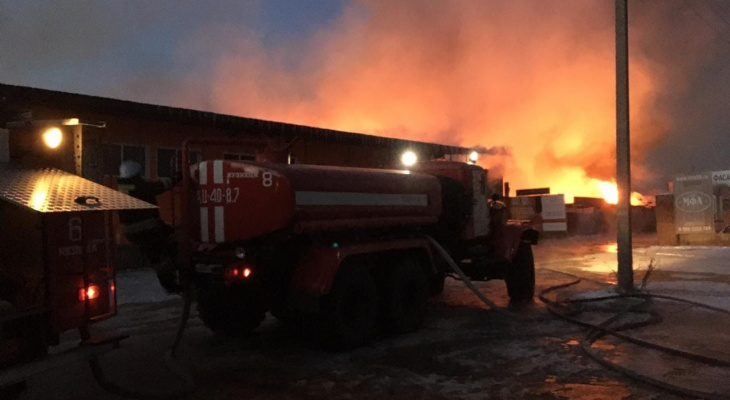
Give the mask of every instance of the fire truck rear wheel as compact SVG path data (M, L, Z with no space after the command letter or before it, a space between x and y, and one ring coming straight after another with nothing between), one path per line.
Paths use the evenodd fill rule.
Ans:
M532 248L529 243L521 242L514 260L507 271L506 282L508 293L511 301L516 302L524 302L532 300L534 296L535 286L535 269Z
M395 333L405 333L414 331L422 327L426 314L430 289L428 277L415 256L409 255L396 258L385 268L381 271L379 282L381 298L381 318L385 328L389 331Z
M324 346L334 351L342 351L354 348L365 344L374 336L377 327L379 298L377 286L369 270L368 262L353 260L349 262L346 260L338 271L332 288L329 294L322 298L321 315L321 333L320 338Z
M202 285L198 287L197 298L197 308L200 318L207 327L214 332L228 336L237 337L246 336L260 324L265 317L265 311L251 294L235 288L212 287L212 285Z

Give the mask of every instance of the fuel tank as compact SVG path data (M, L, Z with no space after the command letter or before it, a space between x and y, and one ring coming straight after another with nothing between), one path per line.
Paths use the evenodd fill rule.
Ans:
M282 231L299 234L345 231L364 231L376 229L435 225L441 211L440 188L438 179L431 175L406 171L303 165L295 165L213 160L199 163L192 177L197 182L196 193L199 216L199 240L204 243L220 243L244 240Z

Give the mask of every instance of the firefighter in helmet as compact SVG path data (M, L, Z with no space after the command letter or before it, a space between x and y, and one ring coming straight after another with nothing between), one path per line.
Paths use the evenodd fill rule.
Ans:
M155 268L161 285L170 293L178 293L180 289L176 266L177 254L177 246L174 234L174 228L166 224L161 220L157 209L146 209L142 210L119 210L119 219L123 227L123 234L129 241L137 246ZM156 197L162 193L172 188L172 181L168 179L157 181L149 181L142 178L142 168L140 164L134 161L123 161L120 166L118 184L119 191L146 202L157 205Z

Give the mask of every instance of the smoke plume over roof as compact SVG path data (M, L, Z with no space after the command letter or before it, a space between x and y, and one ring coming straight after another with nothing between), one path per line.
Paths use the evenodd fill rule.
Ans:
M91 13L70 28L57 23L58 35L40 27L20 42L0 39L2 55L19 53L23 64L70 65L73 61L58 62L63 52L47 48L48 39L84 64L110 68L109 81L90 88L98 94L281 121L404 138L497 149L482 162L487 166L500 164L513 188L551 185L554 191L593 196L600 181L611 180L615 174L614 1L604 0L421 1L391 0L328 1L326 10L301 6L295 15L285 10L302 2L280 2L290 25L304 27L284 35L261 20L272 13L261 2L222 2L198 13L194 4L165 1L148 3L137 0L127 3L144 4L142 18L127 12L133 6L111 2L112 18L98 9L70 11ZM662 187L672 174L689 169L721 169L730 167L722 151L730 145L728 102L730 87L729 55L730 5L719 1L705 2L630 0L630 55L632 154L635 187L645 191ZM123 38L136 32L137 40L150 40L162 61L125 59L116 65L129 42ZM15 62L0 59L0 82L34 83ZM166 42L149 27L159 22L180 34ZM24 30L3 15L0 30ZM304 24L293 16L308 12L319 24ZM57 22L55 14L37 8L40 15Z

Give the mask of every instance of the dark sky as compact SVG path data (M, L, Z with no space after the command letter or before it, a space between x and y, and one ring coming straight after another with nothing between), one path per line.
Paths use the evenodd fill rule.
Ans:
M548 150L530 152L515 161L515 171L525 178L540 168L539 164L517 171L529 158L579 166L601 180L610 174L612 129L596 128L605 141L594 141L587 132L583 144L601 148L599 153L577 149L574 155L553 149L561 131L576 129L570 120L591 119L590 115L580 115L586 104L560 94L565 104L553 111L549 93L556 81L565 80L575 94L587 90L585 71L595 70L602 83L612 80L613 0L424 0L419 2L364 0L153 0L0 0L0 82L300 123L466 145L507 146L516 156L532 139L519 141L528 124L508 124L519 119L544 119L541 112L560 113L549 133L543 125L534 137L556 137L540 144ZM641 190L661 190L674 174L691 171L730 169L730 0L630 0L632 56L641 69L632 69L632 90L637 93L650 86L644 99L631 105L637 119L632 126L636 170L635 185ZM613 97L612 87L601 84L601 108ZM481 65L487 77L465 71L465 65ZM510 114L504 121L472 116ZM581 63L603 65L581 69ZM505 93L513 82L517 93ZM574 74L584 80L569 81ZM423 108L408 105L422 102ZM518 106L529 101L532 107Z

